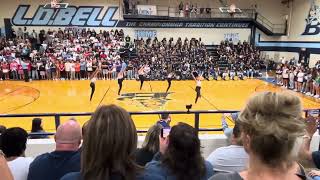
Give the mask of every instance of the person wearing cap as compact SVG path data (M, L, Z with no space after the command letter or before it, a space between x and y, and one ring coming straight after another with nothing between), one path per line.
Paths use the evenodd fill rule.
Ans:
M28 180L55 180L59 179L66 174L72 172L76 172L80 171L80 157L79 148L81 141L82 136L81 133L81 128L78 122L74 120L69 120L58 127L54 138L56 143L56 148L54 152L48 153L43 154L35 158L35 159L31 164L29 170Z

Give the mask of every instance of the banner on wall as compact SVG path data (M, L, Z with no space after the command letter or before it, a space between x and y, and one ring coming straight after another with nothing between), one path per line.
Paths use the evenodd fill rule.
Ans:
M239 33L227 33L225 34L224 35L224 39L230 41L232 41L234 43L238 43L240 39Z
M141 15L152 15L156 16L157 14L157 7L153 5L137 5L136 8L138 10L138 14Z
M141 38L149 38L153 39L153 38L157 37L157 31L155 30L135 30L135 37L140 39Z
M320 26L319 28L320 22L320 3L314 0L311 0L311 4L308 15L307 14L306 23L305 31L301 34L304 35L318 35L320 32Z
M250 28L251 24L248 22L230 22L232 23L226 22L189 22L181 21L169 22L171 21L163 22L143 21L128 21L130 22L124 21L119 21L117 25L117 27L130 27L137 28L141 27L146 28Z
M171 20L165 21L125 21L116 19L115 16L119 8L115 6L110 6L106 8L103 6L69 6L65 9L47 9L43 7L43 5L38 6L38 8L33 14L28 12L31 5L20 5L15 12L11 20L12 24L16 26L49 26L72 27L112 27L143 28L251 28L251 21L242 21L225 22L218 20L213 19L210 21L201 22L187 21L176 21L178 20L170 21ZM30 14L30 17L26 17L26 14Z

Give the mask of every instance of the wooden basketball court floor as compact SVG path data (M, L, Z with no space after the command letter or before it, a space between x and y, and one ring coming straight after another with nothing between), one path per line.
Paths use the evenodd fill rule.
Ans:
M98 80L96 84L96 90L92 102L89 101L90 89L88 80L72 81L34 81L27 83L20 81L0 81L0 114L41 113L54 113L93 112L99 105L106 104L116 104L124 108L129 111L150 111L173 110L186 110L184 105L193 104L192 110L241 110L244 106L248 97L257 92L268 91L286 91L289 93L293 93L301 97L304 108L320 108L320 101L273 85L264 81L256 79L248 79L243 81L238 80L234 81L203 81L202 92L202 98L194 105L195 93L194 89L195 85L195 81L173 81L170 92L166 95L167 81L146 81L142 90L139 90L139 82L134 80L128 80L124 81L121 95L117 96L118 86L117 81L105 80ZM200 128L217 128L221 127L221 114L207 114L205 115L200 115ZM32 118L0 118L0 124L10 127L18 126L30 131L32 122ZM156 115L146 115L144 116L133 116L137 129L146 130L160 118ZM182 121L194 125L194 115L172 115L172 124ZM44 117L43 127L46 131L51 132L55 131L54 118ZM74 117L82 124L87 121L90 117ZM63 117L62 121L66 120L71 117ZM229 119L228 123L232 126L232 123Z

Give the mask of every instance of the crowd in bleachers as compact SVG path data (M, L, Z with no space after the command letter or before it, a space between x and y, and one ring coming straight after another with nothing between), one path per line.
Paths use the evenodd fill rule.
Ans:
M307 172L291 152L298 137L303 137L303 142L299 152L299 157L315 164L316 168L320 168L320 151L310 152L310 143L313 135L317 129L319 117L319 111L310 111L306 119L302 117L302 108L300 99L292 94L282 93L265 92L257 94L250 98L242 111L231 116L235 124L234 128L228 128L225 118L222 122L223 128L230 141L229 146L219 148L212 152L206 160L202 157L200 141L196 131L192 126L181 122L171 127L171 118L169 114L162 114L160 120L150 128L141 147L137 150L137 133L136 128L128 112L122 108L114 105L102 106L98 107L89 120L82 127L74 118L65 122L58 127L54 138L56 145L55 151L37 156L35 159L24 156L28 134L24 129L16 127L5 129L1 126L0 145L0 164L1 180L58 180L81 180L103 180L107 179L126 180L142 179L147 180L208 180L237 180L268 179L305 180L311 178L318 180L320 176L320 171L314 170ZM34 126L39 126L37 121Z
M224 80L228 77L233 80L236 75L239 79L243 79L245 77L250 78L257 77L261 76L261 70L266 68L265 67L264 61L260 59L260 54L259 50L254 47L247 42L239 43L235 45L232 41L224 41L219 45L218 49L219 61L224 61L227 65L226 69L222 69L216 68L211 70L210 74L212 74L214 79L216 79L220 76ZM217 62L216 65L217 68Z
M281 60L282 62L276 66L276 72L275 83L278 85L288 89L291 89L297 92L300 92L308 96L312 96L315 98L320 98L320 61L316 62L315 67L311 68L307 65L300 63L295 62L293 59L289 61L286 61L283 56Z
M41 30L39 34L34 31L29 34L25 28L24 32L20 27L17 31L12 34L11 38L1 38L0 43L0 79L35 79L51 79L55 80L60 79L87 79L93 71L98 68L102 70L101 71L98 78L104 78L115 79L116 68L120 63L120 49L126 45L123 30L119 30L103 31L97 32L93 29L70 28L45 31Z
M20 80L24 79L41 80L46 79L57 80L61 79L65 80L86 79L97 69L99 68L98 79L116 79L117 74L122 67L123 63L126 63L127 79L135 79L139 68L147 63L149 72L145 72L150 80L164 80L169 72L176 72L176 79L192 79L191 72L196 71L203 74L208 79L212 76L215 80L220 75L224 80L228 75L232 80L236 74L243 79L244 76L251 77L258 75L262 64L259 60L259 52L246 42L235 45L228 41L222 42L218 48L219 57L215 58L211 55L209 55L207 50L200 38L183 39L179 38L175 40L173 38L158 40L157 38L151 39L136 39L132 42L130 37L125 35L123 30L116 30L96 32L94 29L72 28L45 31L41 30L39 34L33 30L30 34L25 27L24 31L20 28L9 38L0 38L0 80ZM228 69L219 69L218 60L227 60ZM134 47L137 51L137 57L133 57L134 51ZM130 53L125 57L124 52ZM122 50L127 48L127 52Z

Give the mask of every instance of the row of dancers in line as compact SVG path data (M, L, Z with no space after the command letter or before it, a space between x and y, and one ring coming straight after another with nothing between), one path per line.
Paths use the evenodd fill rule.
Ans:
M195 87L196 94L195 103L197 103L199 98L201 98L201 81L204 79L202 75L197 73L198 72L192 72L192 76L196 83L196 89ZM99 71L98 69L93 73L91 74L90 79L90 86L91 90L90 101L92 100L96 87L95 88L95 83L97 79L97 75ZM118 89L118 95L120 95L125 77L125 69L121 69L117 76L118 84L119 88ZM140 84L140 89L141 91L143 86L145 79L146 81L146 74L145 70L146 66L142 66L139 70L138 72ZM168 74L167 78L168 86L166 90L166 92L167 94L170 89L172 80L175 78L175 74L176 73L172 72Z

